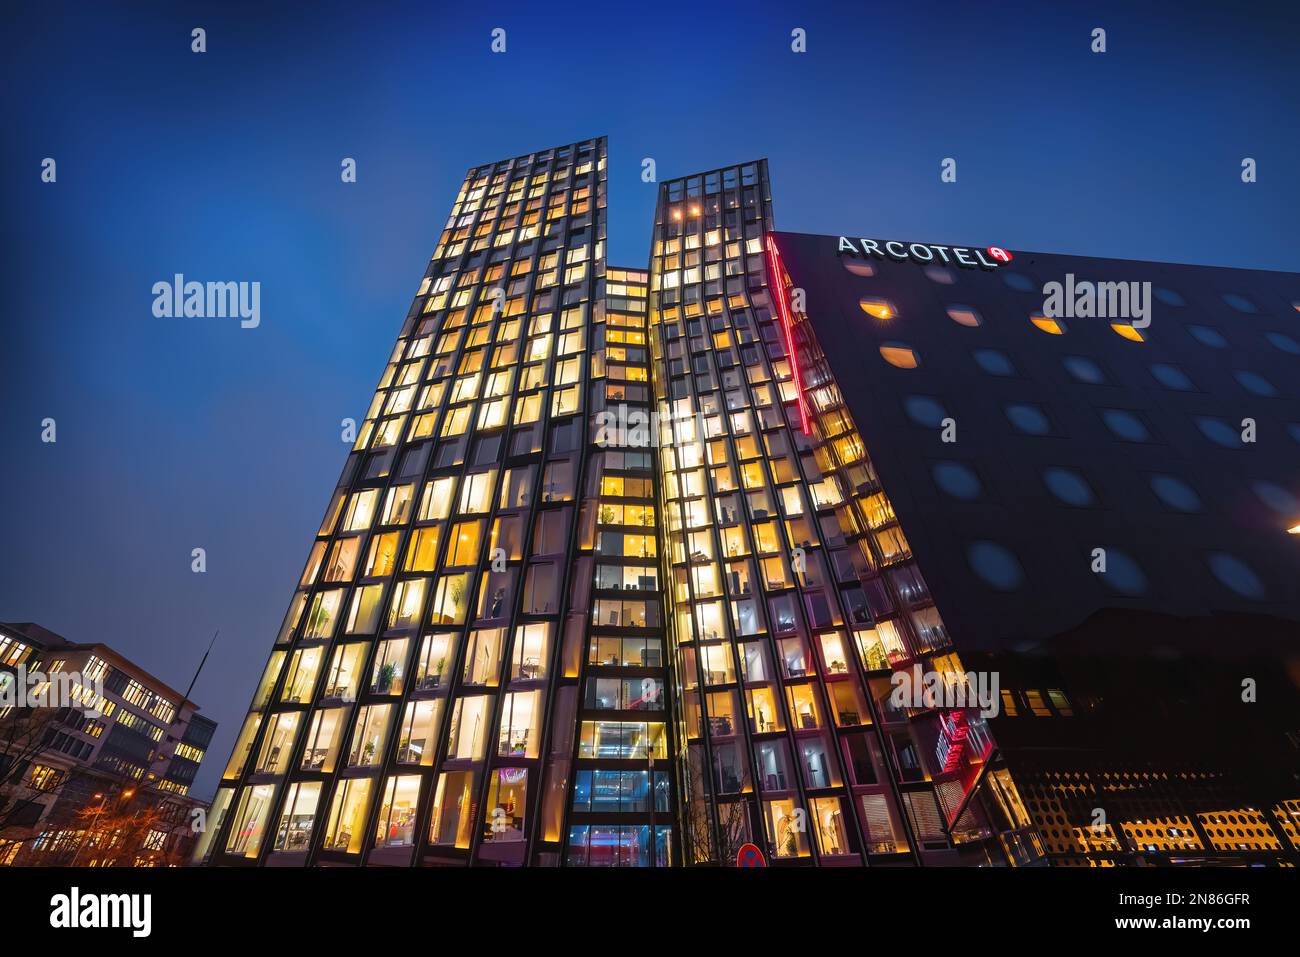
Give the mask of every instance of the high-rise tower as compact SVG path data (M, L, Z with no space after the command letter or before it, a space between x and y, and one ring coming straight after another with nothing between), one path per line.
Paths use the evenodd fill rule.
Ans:
M606 276L606 147L603 137L469 170L339 479L214 802L209 858L216 863L313 864L670 864L678 860L669 741L651 449L625 449L595 422L608 405L650 411L643 274L628 269Z
M685 787L684 834L692 860L728 861L742 842L755 841L775 860L828 864L957 862L968 844L982 860L993 832L978 809L965 804L969 786L991 750L986 723L970 710L900 709L891 704L890 668L916 665L956 681L961 667L847 412L810 414L804 390L834 388L833 382L804 382L792 355L790 295L778 251L767 242L774 224L765 160L666 182L660 186L651 261L650 319L654 346L670 623L680 703L680 775ZM940 771L927 757L953 721L960 721L963 746ZM873 618L865 588L891 597Z

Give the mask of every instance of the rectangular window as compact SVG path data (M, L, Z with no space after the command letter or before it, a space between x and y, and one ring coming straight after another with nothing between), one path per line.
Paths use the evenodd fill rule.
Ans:
M389 609L387 625L389 630L413 629L419 626L428 579L401 580L396 584L392 601Z
M472 811L475 805L476 775L473 771L446 771L440 776L436 790L432 814L429 839L432 844L460 848L469 848L472 835Z
M541 691L508 693L504 696L497 755L518 758L534 758L538 756L540 743L541 704Z
M369 645L364 642L351 642L336 647L331 660L322 697L326 699L354 700L358 691L360 671Z
M527 806L527 789L528 771L524 768L499 768L490 772L490 785L485 822L483 841L493 843L520 842L525 840L525 810Z
M321 791L321 784L317 782L303 782L290 784L285 800L274 845L275 851L304 852L308 850Z
M546 676L549 651L549 641L550 625L546 623L532 623L516 627L514 644L511 650L511 680L535 680Z
M373 520L380 493L378 489L369 489L354 494L349 501L344 524L345 530L350 531L361 531L369 528Z
M423 522L447 518L454 500L454 492L456 481L455 477L442 477L426 483L422 498L418 520Z
M372 694L387 695L400 695L405 685L406 664L410 643L408 639L381 641L373 664L370 690Z
M370 547L365 573L366 577L386 577L392 574L395 568L397 554L400 542L400 532L391 532L375 536Z
M492 695L473 695L458 699L455 705L449 731L447 760L481 760L484 755L492 706L494 699Z
M372 634L377 630L384 588L382 584L361 586L355 591L347 627L348 634Z
M349 853L359 853L363 842L368 811L372 781L366 777L340 780L331 805L324 841L324 849Z
M558 604L558 579L556 567L553 563L532 564L528 569L524 598L524 612L531 614L555 614L559 611Z
M382 763L387 734L393 711L393 704L363 706L358 711L347 763L351 767L361 767L376 766Z
M302 756L301 767L305 770L332 773L335 767L349 712L347 708L336 707L318 710L314 713Z
M279 774L285 771L295 742L301 712L291 712L275 716L264 737L258 759L253 771L271 774Z
M413 534L405 565L405 571L434 571L436 567L437 557L441 526L434 525L417 528Z
M397 759L398 763L418 765L427 767L432 765L436 749L441 711L443 702L438 699L407 703L399 732Z
M455 650L455 635L450 633L437 633L424 636L416 664L415 691L428 691L447 686L450 681L450 663Z
M388 777L382 788L380 809L376 826L375 847L392 847L409 846L414 843L414 831L418 802L420 778L417 774Z
M229 833L226 850L230 853L252 859L257 857L270 813L275 788L271 784L245 787L239 800Z
M447 566L457 566L474 565L478 563L483 524L482 520L457 523L452 529L446 560Z
M296 650L292 655L281 697L281 701L288 703L305 703L310 701L324 655L324 649L318 646Z
M443 575L439 580L432 603L430 619L433 624L459 624L465 621L470 573Z
M505 632L504 629L478 629L470 632L463 671L463 680L466 684L495 686L499 683L500 661Z

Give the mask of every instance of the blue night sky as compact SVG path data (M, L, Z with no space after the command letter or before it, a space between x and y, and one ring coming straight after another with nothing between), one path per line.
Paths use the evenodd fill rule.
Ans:
M348 448L339 438L339 420L362 415L467 166L606 133L609 137L609 262L645 265L655 188L640 179L642 157L654 157L661 178L768 156L778 228L1118 257L1300 270L1295 224L1300 205L1300 61L1294 50L1298 14L1246 4L1095 5L964 3L923 10L923 4L656 4L584 11L564 4L322 4L267 11L264 4L131 3L73 7L47 2L10 10L3 33L0 217L6 231L0 377L0 621L37 621L75 641L105 641L183 691L214 628L222 636L193 696L222 725L194 793L212 793ZM242 331L237 320L154 318L151 287L178 272L197 280L261 281L261 327ZM357 158L359 182L340 183L341 158ZM190 53L192 27L208 29L208 53ZM1109 53L1090 53L1090 31L1105 27ZM958 160L957 184L939 182L942 158ZM489 52L492 28L507 29L507 54ZM57 184L40 183L42 158L57 159ZM807 29L808 53L790 52L792 28ZM207 549L208 573L190 572L192 548ZM1242 184L1239 164L1257 159L1259 182ZM57 420L57 444L39 441L44 417Z

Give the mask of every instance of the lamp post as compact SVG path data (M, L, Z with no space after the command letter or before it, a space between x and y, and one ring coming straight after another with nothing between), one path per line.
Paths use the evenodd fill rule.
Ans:
M93 796L100 801L89 826L78 847L69 866L76 866L82 851L86 845L95 826L104 809L106 797L102 792L98 792Z

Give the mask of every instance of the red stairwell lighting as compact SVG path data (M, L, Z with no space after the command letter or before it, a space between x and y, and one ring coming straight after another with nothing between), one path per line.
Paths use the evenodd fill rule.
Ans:
M793 324L785 281L786 274L773 235L767 234L766 239L769 267L769 287L773 290L785 335L788 354L796 388L802 428L804 435L810 435L809 417L805 402L801 374L793 343L792 328Z

